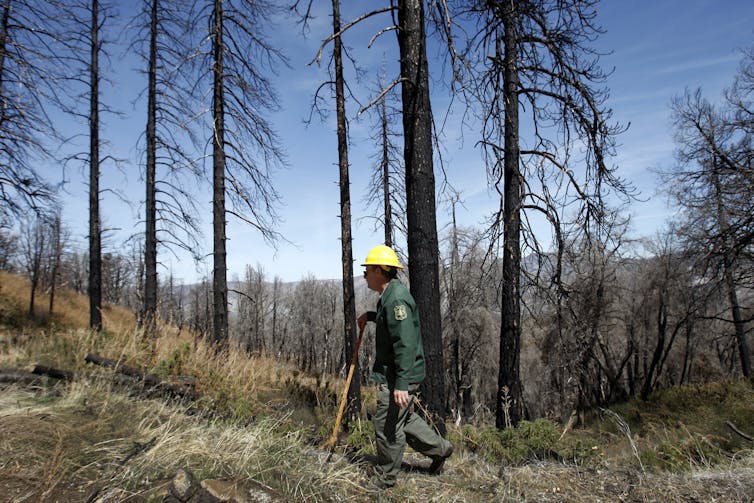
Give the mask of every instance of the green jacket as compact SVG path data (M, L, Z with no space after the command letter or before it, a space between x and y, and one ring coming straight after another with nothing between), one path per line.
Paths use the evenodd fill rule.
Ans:
M373 381L386 384L392 389L408 390L408 384L420 384L425 379L425 369L423 345L420 329L419 314L414 299L404 285L394 278L384 290L377 305L377 311L368 313L369 320L376 322L376 354L371 377Z

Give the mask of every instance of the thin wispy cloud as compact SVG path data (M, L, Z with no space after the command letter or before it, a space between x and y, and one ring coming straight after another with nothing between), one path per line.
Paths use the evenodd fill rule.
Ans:
M658 68L655 73L659 75L663 75L702 70L738 62L741 58L741 55L737 53L732 53L726 56L710 58L703 58L687 61L664 67Z

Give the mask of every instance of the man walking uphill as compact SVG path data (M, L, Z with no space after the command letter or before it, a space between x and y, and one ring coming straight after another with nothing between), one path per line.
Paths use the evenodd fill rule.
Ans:
M359 316L358 323L360 331L368 321L376 322L376 352L371 379L379 385L376 414L374 418L377 452L377 476L374 482L380 488L392 487L396 482L406 444L415 450L432 458L430 473L438 473L446 460L453 452L453 445L441 436L410 408L414 395L425 376L424 354L418 313L415 301L407 289L396 277L398 269L403 269L396 254L390 247L380 245L373 248L362 265L368 288L381 294L376 312L370 311Z

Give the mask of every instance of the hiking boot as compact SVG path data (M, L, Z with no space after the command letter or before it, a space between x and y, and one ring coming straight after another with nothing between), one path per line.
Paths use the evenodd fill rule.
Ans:
M432 462L428 470L429 474L437 474L441 472L443 468L445 461L454 453L454 448L451 443L449 448L444 455L436 456L432 456Z
M368 479L364 487L368 490L375 491L380 491L392 488L396 483L388 481L377 475L375 475Z

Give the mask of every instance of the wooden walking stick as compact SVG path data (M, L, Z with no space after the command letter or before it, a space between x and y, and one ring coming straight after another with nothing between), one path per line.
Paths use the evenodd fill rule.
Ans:
M327 459L329 461L337 444L340 425L347 401L350 384L352 380L358 358L358 354L361 343L364 330L363 326L359 332L356 344L354 349L346 382L336 419L332 434L326 445L330 452Z

